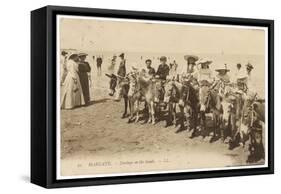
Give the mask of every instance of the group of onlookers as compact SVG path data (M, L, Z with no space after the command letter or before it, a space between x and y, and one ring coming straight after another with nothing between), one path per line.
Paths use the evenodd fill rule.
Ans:
M62 51L60 57L60 73L61 95L61 109L71 109L79 106L88 105L90 102L90 87L89 82L91 82L91 75L90 77L91 68L90 64L85 60L88 54L84 53L74 53L70 54L65 51ZM122 77L126 77L126 65L125 54L121 53L119 56L121 60L117 73L118 76ZM93 60L96 61L97 71L97 76L101 76L102 72L102 68L101 67L104 59L100 56L96 56L98 57L93 56ZM107 70L113 74L115 73L115 69L117 57L118 56L114 55L110 65Z
M61 74L60 72L61 78L61 109L71 109L75 107L83 105L87 105L90 101L89 81L88 74L91 70L89 63L85 61L87 55L86 53L72 54L68 57L66 52L63 51L61 57Z

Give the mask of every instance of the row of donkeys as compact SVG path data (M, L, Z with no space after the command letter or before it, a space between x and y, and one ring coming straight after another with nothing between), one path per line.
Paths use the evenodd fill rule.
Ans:
M247 95L238 91L235 85L229 85L221 84L219 90L215 89L211 89L207 86L203 86L199 87L198 81L191 76L183 76L179 79L161 80L154 78L148 78L144 72L134 71L127 74L125 78L112 74L110 75L106 74L110 79L110 91L109 95L113 96L118 87L117 93L124 99L125 110L121 118L129 117L128 123L137 122L142 118L145 122L154 124L159 121L166 120L166 126L174 125L175 127L180 126L177 132L186 130L191 131L190 139L199 136L205 137L211 135L210 141L211 143L221 139L222 142L229 144L229 149L233 149L241 145L245 147L246 142L250 152L248 162L255 162L264 158L263 132L264 124L264 101L258 100L256 94L251 94ZM140 110L140 104L144 102L144 109ZM129 115L126 113L129 107ZM207 119L209 115L211 119Z

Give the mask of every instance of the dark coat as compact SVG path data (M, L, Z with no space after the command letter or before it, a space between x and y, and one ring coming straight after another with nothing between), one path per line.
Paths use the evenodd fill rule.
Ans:
M96 63L98 68L100 68L102 64L103 61L101 57L97 57L96 62L98 63Z
M169 74L169 70L170 70L168 65L166 64L160 64L156 73L156 75L158 75L160 79L162 79L166 80L166 78Z
M117 74L122 77L125 77L126 75L126 61L124 58L120 63L119 68Z
M154 76L155 74L156 73L154 68L153 67L149 67L151 68L148 68L148 75Z
M79 67L78 65L79 72L78 72L81 85L84 98L86 105L90 100L89 83L88 72L92 71L91 70L91 68L88 62L79 62Z

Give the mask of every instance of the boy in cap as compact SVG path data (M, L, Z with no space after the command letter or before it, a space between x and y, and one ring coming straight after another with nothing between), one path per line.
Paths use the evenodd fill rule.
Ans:
M167 60L167 57L163 56L161 56L160 59L160 65L158 67L156 74L160 79L165 80L166 80L166 79L169 74L169 70L170 70L168 65L166 64Z

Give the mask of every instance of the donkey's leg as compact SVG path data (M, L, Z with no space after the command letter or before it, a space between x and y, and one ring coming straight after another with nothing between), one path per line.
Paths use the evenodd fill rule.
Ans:
M171 125L172 115L172 105L170 101L168 104L168 116L166 120L166 126L164 127L167 127Z
M152 112L151 108L151 104L149 103L147 103L148 111L148 123L151 123L152 119L152 113L150 112Z
M128 102L128 97L124 97L124 104L125 108L124 106L124 112L122 116L122 118L126 118L127 116Z
M185 125L184 126L185 118L185 110L183 109L186 109L182 106L179 106L180 110L180 129L184 129Z
M136 102L136 116L135 123L139 121L139 100L136 100L135 104Z
M215 138L217 136L218 130L218 112L217 114L216 109L213 113L213 137Z
M186 105L184 109L186 124L187 127L190 131L192 128L193 116L193 112L191 107L188 105Z
M131 122L133 120L134 114L134 104L133 97L128 97L129 108L130 114L130 118L129 116L128 122Z
M201 111L200 113L201 123L202 121L201 126L201 133L204 139L204 137L205 137L207 132L206 131L206 118L205 111Z
M172 106L172 113L173 121L172 121L174 126L176 127L176 123L177 125L176 120L176 103L173 103Z
M155 122L155 109L154 102L152 101L150 102L151 106L151 115L152 123L154 126Z
M198 107L194 106L196 107L192 109L192 116L191 114L192 121L192 125L191 129L197 130L198 124L198 119L199 113L198 115L198 110L196 108Z

